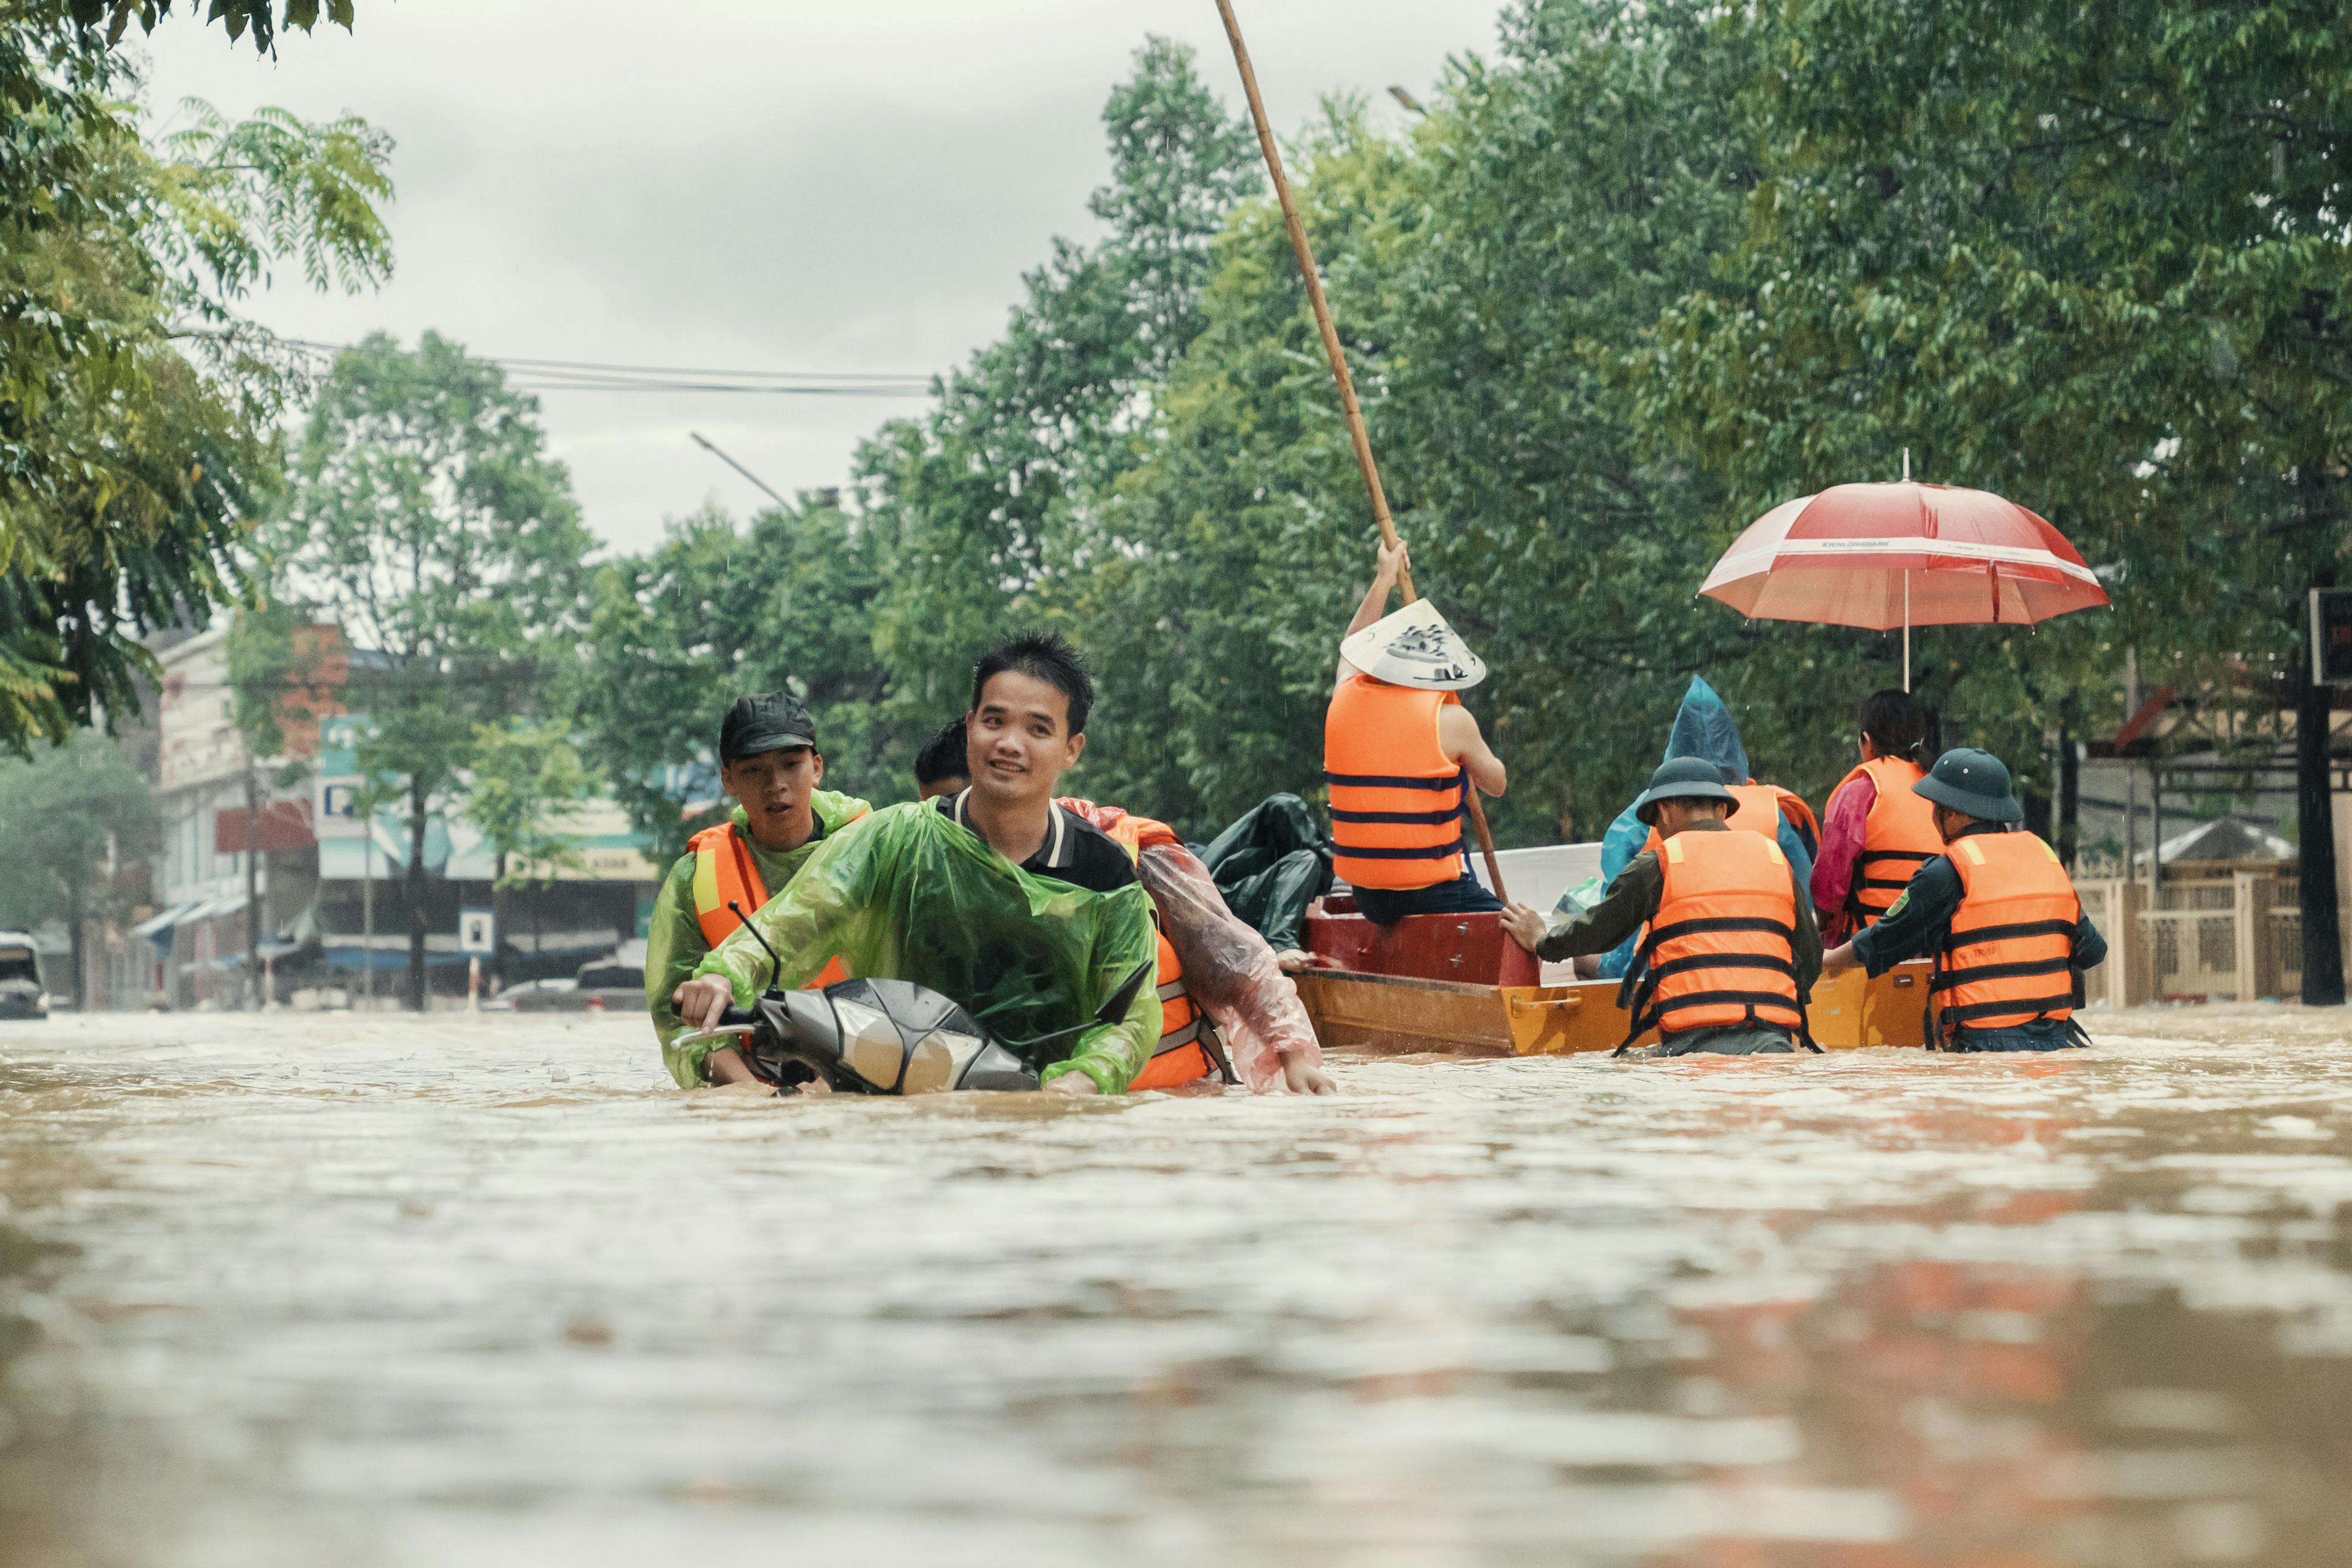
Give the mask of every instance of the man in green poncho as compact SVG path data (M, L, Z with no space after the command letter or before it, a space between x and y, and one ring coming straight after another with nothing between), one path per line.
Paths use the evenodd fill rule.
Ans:
M979 662L966 731L970 786L952 795L887 808L817 849L793 883L759 912L753 923L783 960L775 982L788 988L803 984L837 954L854 974L909 980L950 995L1009 1047L1083 1022L1138 966L1157 961L1150 900L1125 850L1087 819L1054 804L1057 780L1082 754L1093 684L1076 651L1057 635L1035 634L1008 639ZM1160 1000L1147 984L1120 1020L1087 1030L1061 1059L1039 1064L1050 1092L1120 1094L1150 1058L1160 1033ZM723 941L674 994L678 1016L706 1028L730 1004L748 1005L770 980L768 958L747 932ZM680 1082L701 1081L703 1046L677 1053Z
M661 887L650 921L645 973L648 1008L669 1069L681 1086L751 1080L750 1071L731 1049L690 1066L669 1048L685 1026L672 1006L672 994L739 924L728 903L754 911L787 887L821 844L870 811L866 801L820 788L824 768L813 720L804 705L786 692L772 692L739 698L722 721L719 741L721 788L738 803L729 820L695 835Z

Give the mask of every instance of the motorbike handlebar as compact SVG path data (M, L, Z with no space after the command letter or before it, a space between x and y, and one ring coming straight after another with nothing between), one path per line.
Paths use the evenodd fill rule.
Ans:
M756 1024L757 1016L752 1009L730 1005L719 1016L717 1027L727 1027L751 1026Z

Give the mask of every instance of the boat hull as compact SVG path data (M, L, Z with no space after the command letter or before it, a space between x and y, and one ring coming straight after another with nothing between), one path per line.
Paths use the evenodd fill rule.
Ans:
M1618 1005L1616 981L1589 981L1553 985L1492 985L1339 970L1318 970L1294 977L1319 1041L1328 1048L1377 1053L1470 1057L1562 1055L1612 1051L1626 1038L1630 1017ZM1903 964L1874 980L1856 971L1824 979L1815 990L1808 1014L1815 1041L1826 1050L1923 1047L1928 964ZM1655 1044L1654 1030L1641 1037L1635 1044Z
M1328 966L1296 975L1298 991L1321 1043L1328 1048L1394 1054L1463 1056L1565 1055L1613 1050L1626 1039L1631 1019L1618 1004L1616 981L1572 981L1546 984L1535 959L1504 933L1494 912L1414 916L1381 927L1358 915L1345 895L1318 901L1307 917L1307 948ZM1825 1049L1922 1046L1929 965L1917 962L1871 979L1856 969L1817 984L1807 1013L1814 1040ZM1655 1043L1654 1031L1634 1043Z

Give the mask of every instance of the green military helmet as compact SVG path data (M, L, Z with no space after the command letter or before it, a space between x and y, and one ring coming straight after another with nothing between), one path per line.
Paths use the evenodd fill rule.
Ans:
M1935 804L1980 820L2013 825L2022 820L2023 813L2014 795L2011 776L2004 763L1990 752L1977 748L1954 748L1938 757L1927 775L1913 785L1915 793Z
M1669 800L1712 800L1736 805L1736 799L1724 785L1722 772L1716 763L1700 757L1681 757L1665 762L1654 772L1648 788L1634 804L1634 816L1643 824L1654 826L1656 820L1655 805Z

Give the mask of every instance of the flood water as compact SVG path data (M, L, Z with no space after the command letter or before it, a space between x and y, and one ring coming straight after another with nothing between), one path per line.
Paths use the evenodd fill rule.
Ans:
M756 1101L667 1089L641 1019L140 1016L0 1026L0 1564L1558 1564L2007 1568L2352 1563L2352 1023L2280 1008L2158 1013L2107 1021L2097 1052L2050 1058L1951 1058L1885 1051L1781 1060L1335 1061L1344 1098Z

